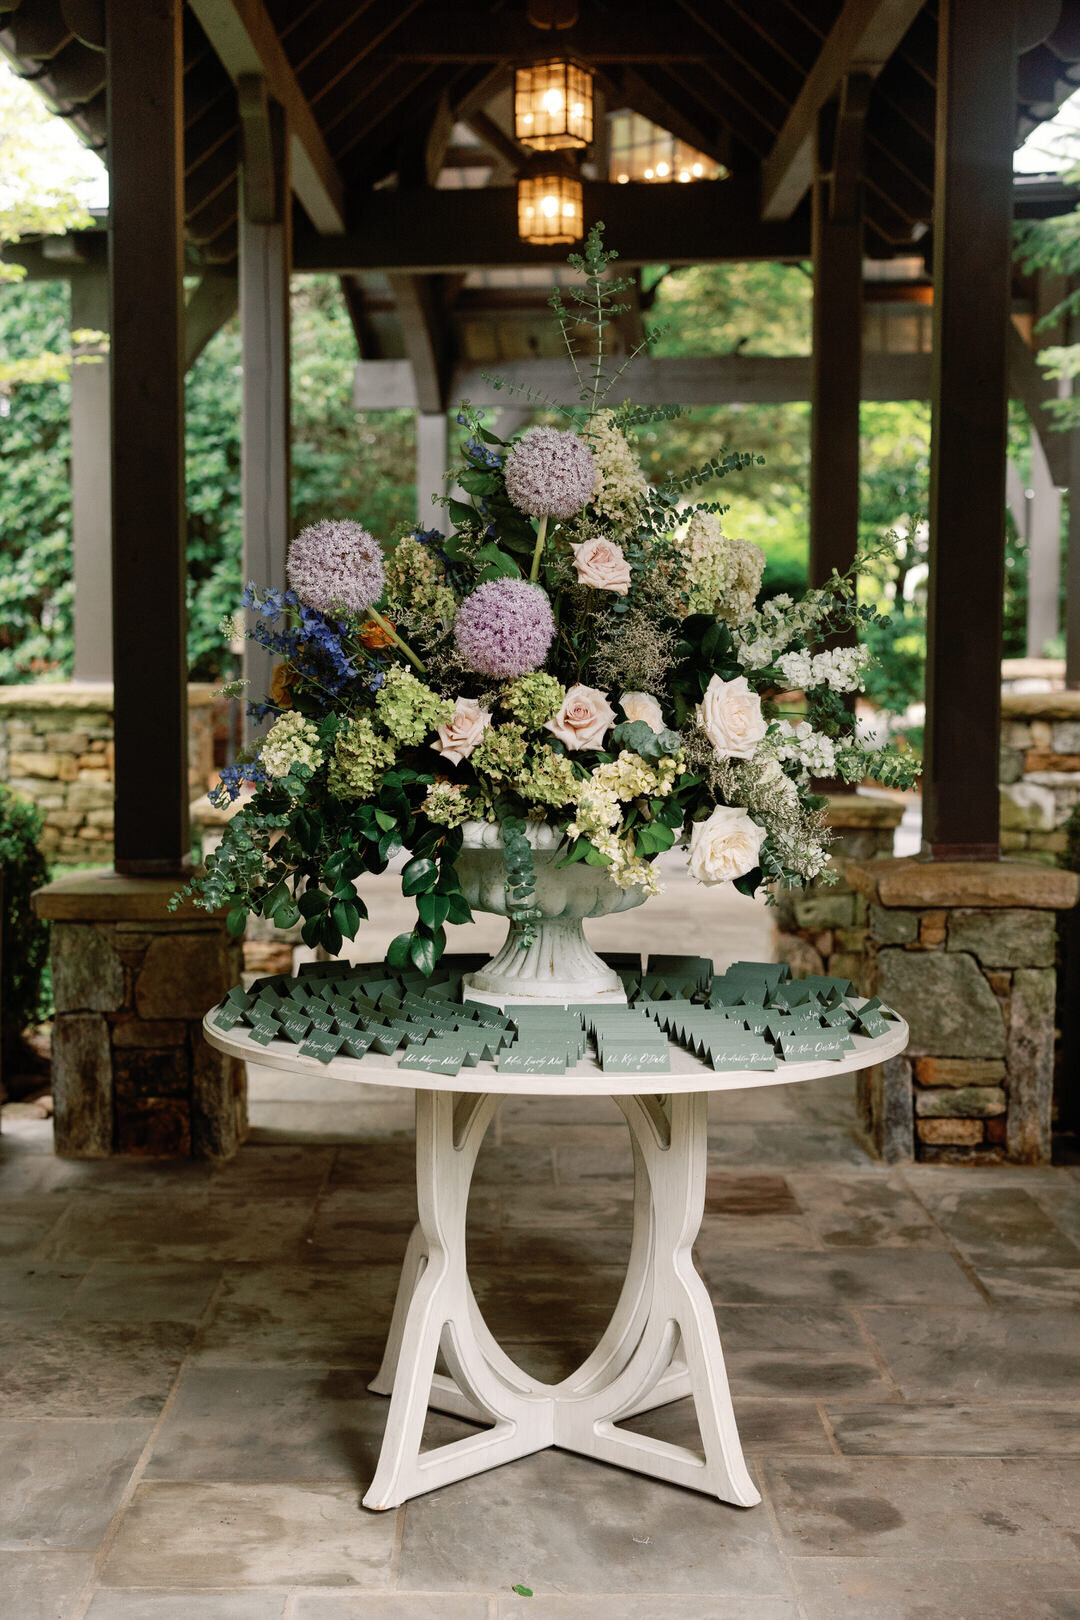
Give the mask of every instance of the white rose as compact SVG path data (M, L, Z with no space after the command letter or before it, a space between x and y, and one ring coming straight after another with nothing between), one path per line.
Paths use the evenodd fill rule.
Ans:
M648 693L636 692L623 692L619 700L620 705L629 721L644 721L655 734L666 729L660 704L656 698Z
M491 721L491 712L483 709L474 698L458 697L454 714L449 721L436 727L439 740L432 745L448 763L456 764L469 757L480 741L484 731Z
M697 713L700 724L712 742L719 758L749 759L757 745L766 736L767 726L762 714L761 701L757 694L751 691L744 675L726 682L714 674L709 683Z
M604 692L579 684L568 689L560 710L545 726L569 750L601 748L606 731L616 723L617 717Z
M708 885L731 881L751 871L758 865L760 848L765 836L765 829L756 823L742 808L718 807L706 820L695 823L691 830L689 868L697 882Z
M603 538L597 538L572 546L579 583L627 595L631 581L630 567L620 546Z

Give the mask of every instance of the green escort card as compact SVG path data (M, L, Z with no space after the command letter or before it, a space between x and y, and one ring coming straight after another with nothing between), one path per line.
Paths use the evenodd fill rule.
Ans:
M217 1009L212 1020L215 1026L227 1031L245 1019L244 1010L237 1004L226 1001Z
M651 1043L616 1040L603 1042L599 1050L600 1067L604 1073L670 1072L670 1050L667 1042Z
M746 1002L742 1002L733 1010L750 1033L759 1036L763 1035L768 1028L771 1015L763 1005Z
M777 1068L777 1058L772 1046L762 1038L734 1030L729 1033L725 1032L719 1033L709 1040L707 1050L702 1056L702 1060L708 1063L715 1072L728 1072L746 1070L773 1071Z
M821 1015L822 1021L826 1027L850 1031L853 1027L857 1016L844 1004L826 1009Z
M851 1036L841 1031L817 1029L783 1034L781 1041L782 1056L785 1062L796 1061L837 1060L855 1047Z
M310 1019L295 1014L287 1010L280 1016L280 1031L291 1041L295 1044L302 1043L314 1026Z
M240 1010L244 1010L251 1005L254 999L249 992L245 991L242 986L235 986L228 993L224 1001Z
M262 1046L268 1045L282 1034L282 1028L280 1024L268 1021L255 1024L250 1031L249 1038L252 1042Z
M370 1036L359 1031L350 1031L343 1036L340 1055L356 1059L362 1059L371 1048L372 1041Z
M713 961L704 957L655 954L649 952L645 970L648 975L661 975L670 982L691 978L699 990L707 990L714 977Z
M857 1016L857 1022L856 1026L858 1033L873 1039L890 1034L890 1024L880 1011L872 1011L868 1013L863 1009Z
M567 1055L565 1049L543 1045L533 1042L528 1045L518 1044L503 1048L497 1056L497 1068L500 1073L563 1075L567 1071Z
M316 1058L323 1063L329 1063L341 1050L344 1040L343 1036L328 1030L317 1028L312 1031L310 1037L299 1047L299 1055Z

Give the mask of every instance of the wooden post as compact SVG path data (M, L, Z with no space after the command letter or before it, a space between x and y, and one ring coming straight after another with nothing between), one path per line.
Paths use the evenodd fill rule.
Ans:
M71 478L74 603L74 679L78 682L110 682L112 678L112 600L111 567L112 524L111 493L110 370L106 352L98 360L72 365L70 378ZM71 331L108 331L109 322L109 289L106 269L93 267L73 274L71 284Z
M286 555L291 532L289 283L291 267L291 217L287 135L282 108L268 99L263 79L240 79L238 89L244 142L243 201L240 224L240 302L243 366L242 474L243 537L243 576L263 587L284 585ZM260 701L269 689L274 658L250 639L245 642L243 666L247 698ZM248 736L260 728L248 724Z
M1045 657L1047 643L1057 639L1060 619L1059 608L1061 566L1061 529L1062 507L1061 495L1052 477L1038 427L1033 423L1031 435L1031 476L1030 527L1028 537L1028 596L1026 634L1026 651L1029 658Z
M1066 574L1065 634L1066 658L1066 687L1072 690L1080 689L1080 428L1068 433L1068 449L1070 474L1068 488L1068 530Z
M106 0L109 156L111 181L110 252L115 776L115 859L117 871L134 875L181 872L189 858L186 701L185 508L183 435L182 144L181 0Z
M941 0L938 29L932 413L924 847L941 859L994 859L999 853L999 792L1000 668L1003 582L1008 334L1012 245L1012 160L1016 120L1016 20L1013 0L986 7L981 0Z
M859 105L859 89L852 93L847 84L840 111L830 106L819 116L815 178L812 203L812 237L814 277L813 340L811 367L810 584L820 587L835 569L843 574L854 560L858 538L859 492L859 418L862 354L862 218L858 139L851 140L852 104Z
M423 529L443 526L447 516L446 510L433 505L431 496L446 494L446 476L448 449L448 426L445 412L418 411L416 417L416 465L418 522Z

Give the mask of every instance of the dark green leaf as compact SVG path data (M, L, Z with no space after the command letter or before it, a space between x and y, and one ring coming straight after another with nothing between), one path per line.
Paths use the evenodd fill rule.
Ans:
M429 857L421 857L409 861L402 871L401 886L403 895L411 896L427 892L434 888L438 877L438 869L434 860Z
M408 967L410 959L410 948L413 937L411 933L402 933L394 938L387 951L386 958L388 965L396 969L402 969Z
M417 896L417 912L422 922L432 929L438 928L449 918L451 906L450 898L442 895L425 893Z
M248 915L247 907L243 905L236 905L227 914L227 930L230 936L236 938L241 937L245 931Z

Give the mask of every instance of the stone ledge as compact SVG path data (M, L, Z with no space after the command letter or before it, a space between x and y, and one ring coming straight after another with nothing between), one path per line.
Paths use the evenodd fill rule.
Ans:
M1002 720L1055 720L1080 719L1080 690L1063 690L1054 692L1028 692L1004 691L1001 696Z
M242 809L248 804L253 796L253 791L244 791L235 801L224 807L215 806L206 794L201 796L189 805L189 815L192 825L203 828L223 827Z
M850 888L885 907L962 907L1067 910L1076 904L1080 888L1080 876L1065 870L1016 861L934 861L920 857L847 862L844 876Z
M826 813L826 825L835 828L894 828L900 824L905 807L902 801L881 799L862 795L830 795L828 809Z
M34 909L38 916L50 921L95 922L136 922L163 925L180 924L189 931L193 924L217 931L223 913L204 912L187 898L173 913L168 910L169 899L182 885L182 879L163 877L128 877L109 868L69 874L37 890L33 896Z
M92 683L58 682L54 683L34 683L0 686L0 712L13 709L39 708L44 709L68 709L80 711L113 710L113 686L111 682ZM213 702L217 687L214 683L188 683L188 706L194 708L207 707Z

